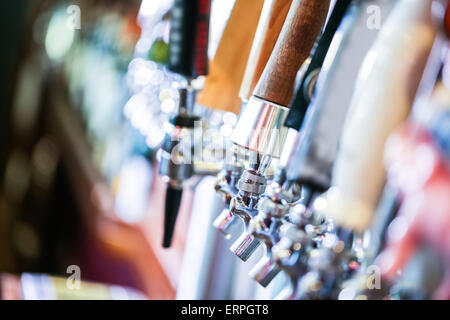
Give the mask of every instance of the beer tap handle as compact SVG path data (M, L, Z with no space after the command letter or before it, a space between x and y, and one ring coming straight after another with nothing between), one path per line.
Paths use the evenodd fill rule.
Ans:
M168 248L171 246L173 235L181 201L182 195L182 189L175 188L169 185L166 190L165 211L164 227L163 246L164 248Z
M303 74L299 84L296 89L295 95L293 99L289 113L285 122L285 126L299 131L311 99L317 78L335 34L340 25L342 20L346 14L352 0L337 0L323 33L321 36L310 62L305 73Z
M281 32L267 64L255 89L254 96L267 101L283 106L288 106L292 97L293 91L293 86L297 72L302 64L307 59L319 33L326 19L330 4L330 0L293 0Z
M169 54L168 69L189 79L193 79L199 76L208 74L208 59L207 52L208 48L209 24L211 0L175 0L172 10L170 34L169 39Z
M252 94L255 87L266 65L273 50L287 16L292 0L267 0L264 5L253 42L239 94L240 98L244 101L248 100Z
M210 66L210 72L205 81L204 87L199 93L197 101L200 104L216 110L232 112L239 115L241 104L239 97L239 92L246 68L247 60L251 51L252 41L256 31L264 0L237 0L235 3L222 35L216 52Z
M402 0L397 2L381 31L374 45L363 63L345 124L345 129L341 139L339 152L333 170L332 186L325 196L327 203L325 211L327 215L335 220L337 224L355 231L364 231L370 224L385 181L385 173L383 163L384 146L388 136L409 114L438 29L432 16L432 0Z
M293 0L286 19L278 39L251 98L243 111L230 139L236 144L251 151L272 157L279 158L286 136L287 130L283 125L287 115L289 103L292 97L296 75L300 67L309 55L322 26L326 19L330 1L301 0Z
M210 12L211 0L175 0L172 10L169 49L169 56L168 69L186 78L188 82L183 87L180 83L180 102L178 114L173 117L169 126L171 131L167 132L161 152L161 158L159 170L168 182L165 203L165 214L163 248L170 247L181 200L182 194L183 182L193 176L194 172L193 164L185 158L184 150L179 152L178 147L184 144L184 139L191 138L195 129L195 122L200 119L192 114L195 98L195 92L191 86L191 80L199 76L206 75L208 71L208 55L207 57ZM184 157L181 163L174 163L172 155L175 151Z

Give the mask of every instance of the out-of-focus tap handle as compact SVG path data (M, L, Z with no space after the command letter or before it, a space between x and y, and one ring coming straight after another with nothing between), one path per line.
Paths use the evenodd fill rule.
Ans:
M168 249L171 245L174 231L177 217L181 202L182 194L182 189L175 188L169 185L168 186L166 191L165 208L164 230L163 243L163 247Z
M180 205L183 183L186 180L190 178L194 175L194 167L191 161L187 157L191 149L186 149L186 141L191 141L194 134L195 124L200 119L195 116L189 116L183 113L172 118L170 122L171 131L167 133L161 149L161 158L159 168L160 173L167 181L167 188L165 210L164 237L163 245L165 248L169 247L174 229L179 207ZM189 107L183 103L179 106L189 110ZM174 160L174 155L177 159L177 161ZM181 133L184 131L186 136Z
M171 13L171 22L168 69L185 77L188 81L208 73L208 59L207 52L208 48L209 24L211 0L175 0ZM198 118L190 114L194 105L195 93L188 88L180 88L180 104L178 114L171 121L172 131L166 135L166 140L163 146L160 167L160 173L169 179L166 196L163 248L170 247L182 194L182 183L193 175L193 165L189 162L175 163L172 159L172 153L177 152L176 148L180 142L175 143L176 138L183 140L182 136L184 129L192 135L195 128L195 122Z
M313 78L317 78L319 70L322 66L331 43L337 30L349 7L351 0L337 0L334 7L325 29L318 43L309 65L298 86L287 118L284 125L299 131L307 109L311 100L312 93L311 91L314 86L315 82Z
M171 13L171 25L169 43L169 59L168 66L169 70L182 75L188 78L195 78L208 73L208 59L207 52L208 48L209 24L211 0L175 0Z
M409 114L436 35L437 29L432 16L432 0L402 0L397 2L362 66L354 95L351 103L333 172L332 187L326 195L327 202L326 213L342 226L359 231L365 230L370 224L385 181L385 172L383 164L383 155L385 143L389 135Z
M257 281L262 287L267 287L274 278L278 275L281 270L277 264L270 259L272 258L265 256L249 271L249 276Z
M450 37L450 5L447 5L444 18L444 26L445 32L448 37Z
M383 278L393 282L410 259L414 252L422 245L433 248L443 259L446 270L446 277L442 282L434 298L441 299L450 299L450 237L448 231L450 227L450 199L448 195L450 191L450 171L447 164L448 159L441 151L436 144L436 136L425 129L409 123L392 135L387 145L386 158L389 182L394 184L401 192L403 200L397 218L391 223L389 230L401 230L401 232L388 232L386 249L378 256L374 264L380 267Z
M246 68L239 95L243 101L247 101L250 97L265 67L278 38L289 10L292 0L266 0L264 5L253 42Z
M283 106L288 106L292 97L293 91L293 85L297 72L302 64L307 59L321 29L326 19L330 4L330 0L293 0L286 19L278 39L271 55L254 92L255 96L264 100Z
M336 156L345 118L360 65L371 44L370 39L374 39L373 31L367 30L365 14L359 3L351 6L348 11L330 45L333 49L328 52L317 80L317 93L307 111L301 129L301 133L292 152L281 161L286 168L287 180L296 181L317 191L325 191L330 187L333 164ZM296 104L297 96L289 112L290 119L285 122L286 127L295 124L294 114L298 112ZM364 35L364 41L360 40Z
M210 108L233 112L237 114L240 112L241 102L238 95L246 67L247 60L251 50L251 43L257 29L258 22L264 2L263 0L237 0L234 5L214 57L210 65L210 72L206 79L204 87L198 95L197 102Z

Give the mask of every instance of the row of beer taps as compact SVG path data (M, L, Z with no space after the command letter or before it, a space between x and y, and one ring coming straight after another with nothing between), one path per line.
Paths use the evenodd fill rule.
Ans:
M228 238L242 230L230 249L240 260L247 261L261 245L266 253L248 274L265 288L282 272L289 278L287 287L279 293L277 299L393 298L392 285L416 247L425 245L437 248L450 271L449 240L444 227L450 227L450 207L448 195L450 189L449 148L449 116L450 96L448 86L448 31L450 26L448 0L266 0L262 9L239 94L242 101L242 108L231 138L231 156L226 158L217 177L216 190L228 205L215 220L214 226ZM172 16L168 69L182 76L178 82L180 106L177 114L171 119L161 152L160 171L168 183L163 247L170 247L183 186L196 172L195 163L180 161L195 148L196 123L202 119L194 111L197 90L196 78L208 74L207 61L209 0L185 1L175 0ZM242 1L229 19L236 23L240 16L248 16L249 2ZM450 273L446 272L437 296L450 298ZM431 212L427 220L421 213L409 218L407 206L420 208L420 212ZM379 274L382 285L369 283L371 270ZM425 292L422 297L431 297L433 293Z
M419 139L433 140L430 127L442 132L445 124L447 136L440 135L448 155L448 115L439 117L441 125L414 124L423 118L421 110L429 108L431 92L441 72L448 43L445 31L447 1L419 0L373 0L365 1L337 0L330 7L330 1L292 0L284 22L270 56L251 97L245 102L231 139L234 144L234 156L227 160L218 176L216 190L230 206L217 217L214 225L228 237L239 228L243 231L229 249L241 260L247 261L260 245L264 246L265 254L249 273L264 288L282 271L287 275L290 284L279 294L278 299L322 299L386 297L390 295L383 290L368 292L366 271L385 248L380 239L387 237L387 227L400 216L406 201L404 187L398 186L401 153L402 144L391 135L405 121L421 129L409 129ZM393 275L381 267L382 280L392 281ZM445 163L445 154L434 151L437 163ZM389 151L398 158L386 164L385 155ZM445 212L448 223L449 206L443 203L439 211ZM442 164L441 170L449 175L449 168ZM446 190L450 181L443 179ZM405 141L409 141L406 133L402 132ZM389 204L381 207L383 200ZM432 203L437 208L442 204Z

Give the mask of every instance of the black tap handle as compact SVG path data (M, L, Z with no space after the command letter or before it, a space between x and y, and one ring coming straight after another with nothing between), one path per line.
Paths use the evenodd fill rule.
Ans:
M165 205L165 215L164 226L163 247L168 249L171 245L174 231L182 196L182 189L178 189L171 187L173 186L168 185L166 194Z
M310 65L309 65L298 86L294 97L292 101L290 110L285 122L285 126L296 130L300 129L308 107L310 103L310 96L308 92L309 83L313 76L319 71L323 64L333 38L352 0L337 0L323 33L312 56Z
M211 4L211 0L175 0L171 13L172 14L169 44L169 61L168 66L169 70L182 75L188 78L195 78L208 73L208 57L207 53L208 49L209 24Z

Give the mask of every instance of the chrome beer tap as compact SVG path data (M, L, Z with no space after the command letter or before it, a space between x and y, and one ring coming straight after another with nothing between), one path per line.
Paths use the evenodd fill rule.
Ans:
M194 175L193 153L194 147L195 130L201 118L194 114L195 95L197 89L194 80L200 76L206 75L208 71L208 59L207 55L210 11L210 0L194 0L190 1L176 0L171 11L171 22L168 69L177 74L181 80L177 83L180 99L178 113L171 118L161 151L161 159L159 171L167 183L167 188L165 206L164 230L163 247L167 248L171 246L173 232L181 201L183 182L190 178Z
M364 258L361 242L361 236L371 225L378 201L384 186L385 172L383 165L383 151L388 136L399 124L407 118L413 103L437 33L436 25L432 15L432 0L403 0L396 2L377 38L363 62L349 109L332 173L331 186L326 193L315 200L313 207L316 212L325 216L333 221L333 231L325 236L336 236L336 243L342 242L344 250L337 256L334 247L326 250L333 258L328 261L322 259L319 266L311 265L316 282L323 285L329 283L326 292L334 297L336 290L347 278L347 266L353 265L355 270L359 269L359 264ZM346 266L342 269L330 272L333 267ZM306 296L316 296L307 291ZM326 239L322 240L322 248ZM319 297L323 294L319 290Z
M300 132L293 140L297 140L291 152L286 154L286 158L279 163L284 166L288 181L296 182L302 185L305 195L303 200L290 211L290 219L300 230L304 230L308 236L314 239L314 245L320 247L325 234L330 233L333 227L325 215L318 214L313 205L320 194L330 186L333 164L338 150L339 140L357 76L363 60L377 34L377 30L369 30L366 26L367 22L365 12L368 7L375 4L379 5L383 13L389 10L392 3L384 1L364 1L351 4L331 44L316 85L316 94L313 98L305 116ZM291 117L287 124L291 126L290 131L294 133L294 129L299 129L298 124ZM302 102L300 106L304 105L303 99L296 100ZM317 204L320 208L321 200Z
M299 228L294 224L287 222L280 227L280 240L271 248L272 255L271 256L273 263L275 263L278 269L283 271L288 276L288 282L286 287L280 292L276 298L276 300L291 300L295 298L298 288L299 279L308 271L308 262L309 252L315 248L312 238L303 230Z
M301 191L296 183L284 188L284 192L281 192L280 182L282 185L285 180L285 176L280 176L284 172L278 172L275 176L273 182L268 185L265 192L258 205L259 213L250 222L248 231L254 238L262 242L265 247L265 256L251 269L249 275L265 288L280 271L279 267L272 262L272 248L280 239L280 227L286 223L285 218L290 208L290 204L300 199Z
M236 217L240 217L244 224L244 231L241 235L229 249L245 262L259 245L261 243L254 238L249 232L249 222L258 214L257 206L260 196L264 191L266 187L266 179L264 174L270 162L270 156L262 156L256 153L251 161L250 169L244 171L238 183L238 194L230 200L230 212Z
M300 129L300 133L297 138L297 144L282 163L286 172L287 180L299 183L309 191L308 203L304 203L304 209L306 214L301 216L311 219L311 212L315 212L311 206L319 194L329 188L331 184L333 167L339 148L339 143L344 127L344 120L348 116L350 102L361 65L373 42L378 34L378 30L371 30L366 27L366 9L375 4L379 6L383 13L388 12L392 5L390 1L371 0L373 1L355 2L350 6L344 19L331 45L331 49L325 60L317 85L318 90L308 109L304 109L301 103L299 109L303 108L304 119L302 123L293 121L292 116L287 123L292 129Z
M340 230L335 233L327 233L324 238L320 247L313 249L309 251L307 272L298 281L295 299L337 299L340 292L341 284L352 277L358 270L360 266L360 258L354 249L355 245L352 233L345 230Z
M350 5L337 33L332 42L317 82L317 93L313 98L308 109L304 109L304 99L298 98L300 105L299 109L307 113L300 129L299 122L295 122L293 117L288 118L287 125L291 126L290 130L299 129L301 133L297 135L295 146L290 153L286 153L286 158L280 162L284 167L288 181L295 182L302 186L305 194L303 201L295 206L290 212L290 219L299 229L303 230L314 240L317 247L321 245L324 235L332 230L333 226L330 220L324 215L318 213L313 204L315 203L319 210L324 201L316 201L320 194L331 186L332 170L344 124L357 75L364 58L378 33L374 30L366 29L366 7L378 3L383 13L390 9L391 3L384 1L368 1L366 2L355 2Z
M231 237L231 232L237 221L236 217L229 211L229 205L231 201L238 193L238 182L244 170L244 164L239 154L240 150L234 146L233 147L231 161L226 161L218 175L215 187L216 192L220 195L228 206L221 213L214 221L213 225L227 238Z
M241 112L245 107L261 75L279 36L291 4L292 0L271 0L265 2L263 7L261 13L244 74L240 88L239 95L242 101L241 108ZM226 159L222 169L217 178L216 190L224 199L229 207L230 200L238 194L237 183L244 170L243 161L248 151L233 144L233 156L231 160ZM237 217L230 212L228 208L223 210L214 222L214 226L224 233L226 237L230 237L232 226L236 225Z
M237 145L246 149L250 150L251 162L250 169L244 171L238 183L239 194L230 202L230 213L243 219L244 225L244 231L230 249L245 262L261 242L248 233L249 224L251 220L258 212L257 204L266 187L266 180L265 173L270 164L271 158L279 158L286 135L286 129L283 124L288 112L288 107L292 94L296 73L309 54L324 22L329 8L329 1L300 1L294 0L291 5L283 28L268 62L252 96L240 117L232 136L232 141Z
M335 49L340 46L340 42L345 30L353 26L352 17L356 15L356 7L349 8L351 1L344 0L336 2L326 26L325 30L318 43L306 71L302 73L285 125L290 128L283 150L275 178L269 186L263 196L259 216L255 218L254 228L252 230L254 238L265 237L266 255L250 273L259 283L263 279L263 285L267 285L280 269L270 262L270 248L277 242L269 242L268 239L279 241L278 231L271 227L272 236L267 236L269 231L261 221L268 221L271 216L271 211L276 208L278 214L273 215L275 224L279 224L279 213L287 214L294 205L296 214L291 221L295 220L299 228L304 228L306 224L317 232L327 226L321 226L310 213L310 205L316 193L314 188L306 184L302 191L300 179L288 179L286 170L289 164L295 166L296 162L292 160L293 151L303 138L303 134L299 134L298 131L310 99L307 95L312 93L314 79L326 59L326 64L334 63L336 52L334 51L327 53L330 47ZM327 95L328 82L324 84L323 78L317 87L318 95ZM319 75L319 79L327 76L329 66L325 66L325 75ZM345 16L346 21L335 34ZM298 204L301 189L302 197ZM312 90L304 90L308 87ZM336 40L333 39L336 33Z
M182 194L183 182L191 178L194 174L194 166L192 157L193 151L193 144L195 135L195 130L198 130L197 123L201 121L201 118L192 114L195 92L186 82L180 82L178 90L180 96L178 113L171 118L167 126L167 131L161 149L161 155L159 167L159 173L163 176L163 180L167 183L165 209L164 232L163 246L167 248L170 247L177 216L181 201Z

